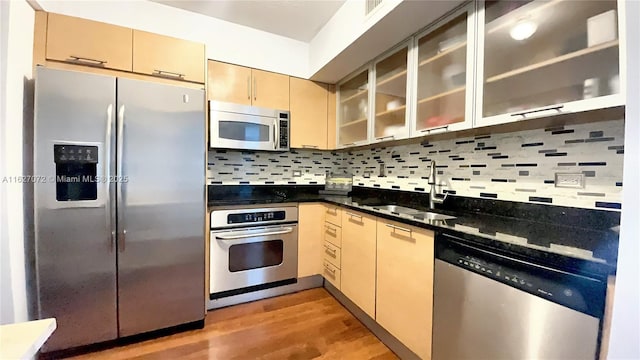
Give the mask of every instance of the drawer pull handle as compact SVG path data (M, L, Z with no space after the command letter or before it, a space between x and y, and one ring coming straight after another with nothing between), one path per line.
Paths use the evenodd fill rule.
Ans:
M176 78L183 79L185 76L185 74L173 72L162 70L154 69L154 71L152 75L164 77Z
M336 249L333 249L326 245L323 247L325 247L325 251L329 251L333 254L335 255L337 251Z
M325 225L325 228L330 231L333 232L337 232L337 229L328 225Z
M103 65L107 63L107 61L83 57L72 55L69 57L75 62L86 62L91 63L96 66L105 66Z
M412 232L411 229L401 227L390 224L386 224L386 226L395 230L398 230L411 233Z
M351 217L355 217L361 220L362 220L363 217L360 215L349 212L347 212L345 213Z
M326 212L334 215L337 215L337 208L333 208L335 209L327 209Z
M306 148L315 149L319 148L319 146L315 145L302 145L302 148Z
M325 271L326 271L330 272L333 276L334 274L335 276L336 270L331 268L326 264L324 264Z

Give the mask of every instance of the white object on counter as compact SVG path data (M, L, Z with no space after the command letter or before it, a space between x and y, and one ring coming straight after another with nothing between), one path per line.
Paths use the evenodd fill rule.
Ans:
M32 359L57 327L56 318L47 318L49 319L38 320L4 325L0 326L0 359Z
M616 10L610 10L587 19L587 41L589 47L617 39L617 33Z

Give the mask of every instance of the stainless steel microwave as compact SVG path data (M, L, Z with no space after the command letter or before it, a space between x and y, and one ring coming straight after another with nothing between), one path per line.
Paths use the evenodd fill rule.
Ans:
M289 111L279 110L215 101L209 101L210 116L209 137L209 148L217 148L272 151L289 151L290 117Z

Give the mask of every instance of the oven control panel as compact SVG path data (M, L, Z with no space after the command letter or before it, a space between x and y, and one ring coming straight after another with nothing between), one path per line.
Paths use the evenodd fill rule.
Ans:
M250 212L227 214L227 224L235 224L250 223L270 221L284 221L286 216L285 211L258 211L254 212Z

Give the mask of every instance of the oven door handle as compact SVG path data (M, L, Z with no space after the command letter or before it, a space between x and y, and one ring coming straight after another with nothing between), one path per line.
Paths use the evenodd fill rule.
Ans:
M221 234L214 236L220 240L232 240L246 238L258 237L274 235L285 234L293 232L293 228L289 227L285 228L280 228L283 230L257 233L243 233L239 234L236 232L229 232L225 234L237 234L239 235L225 235Z

